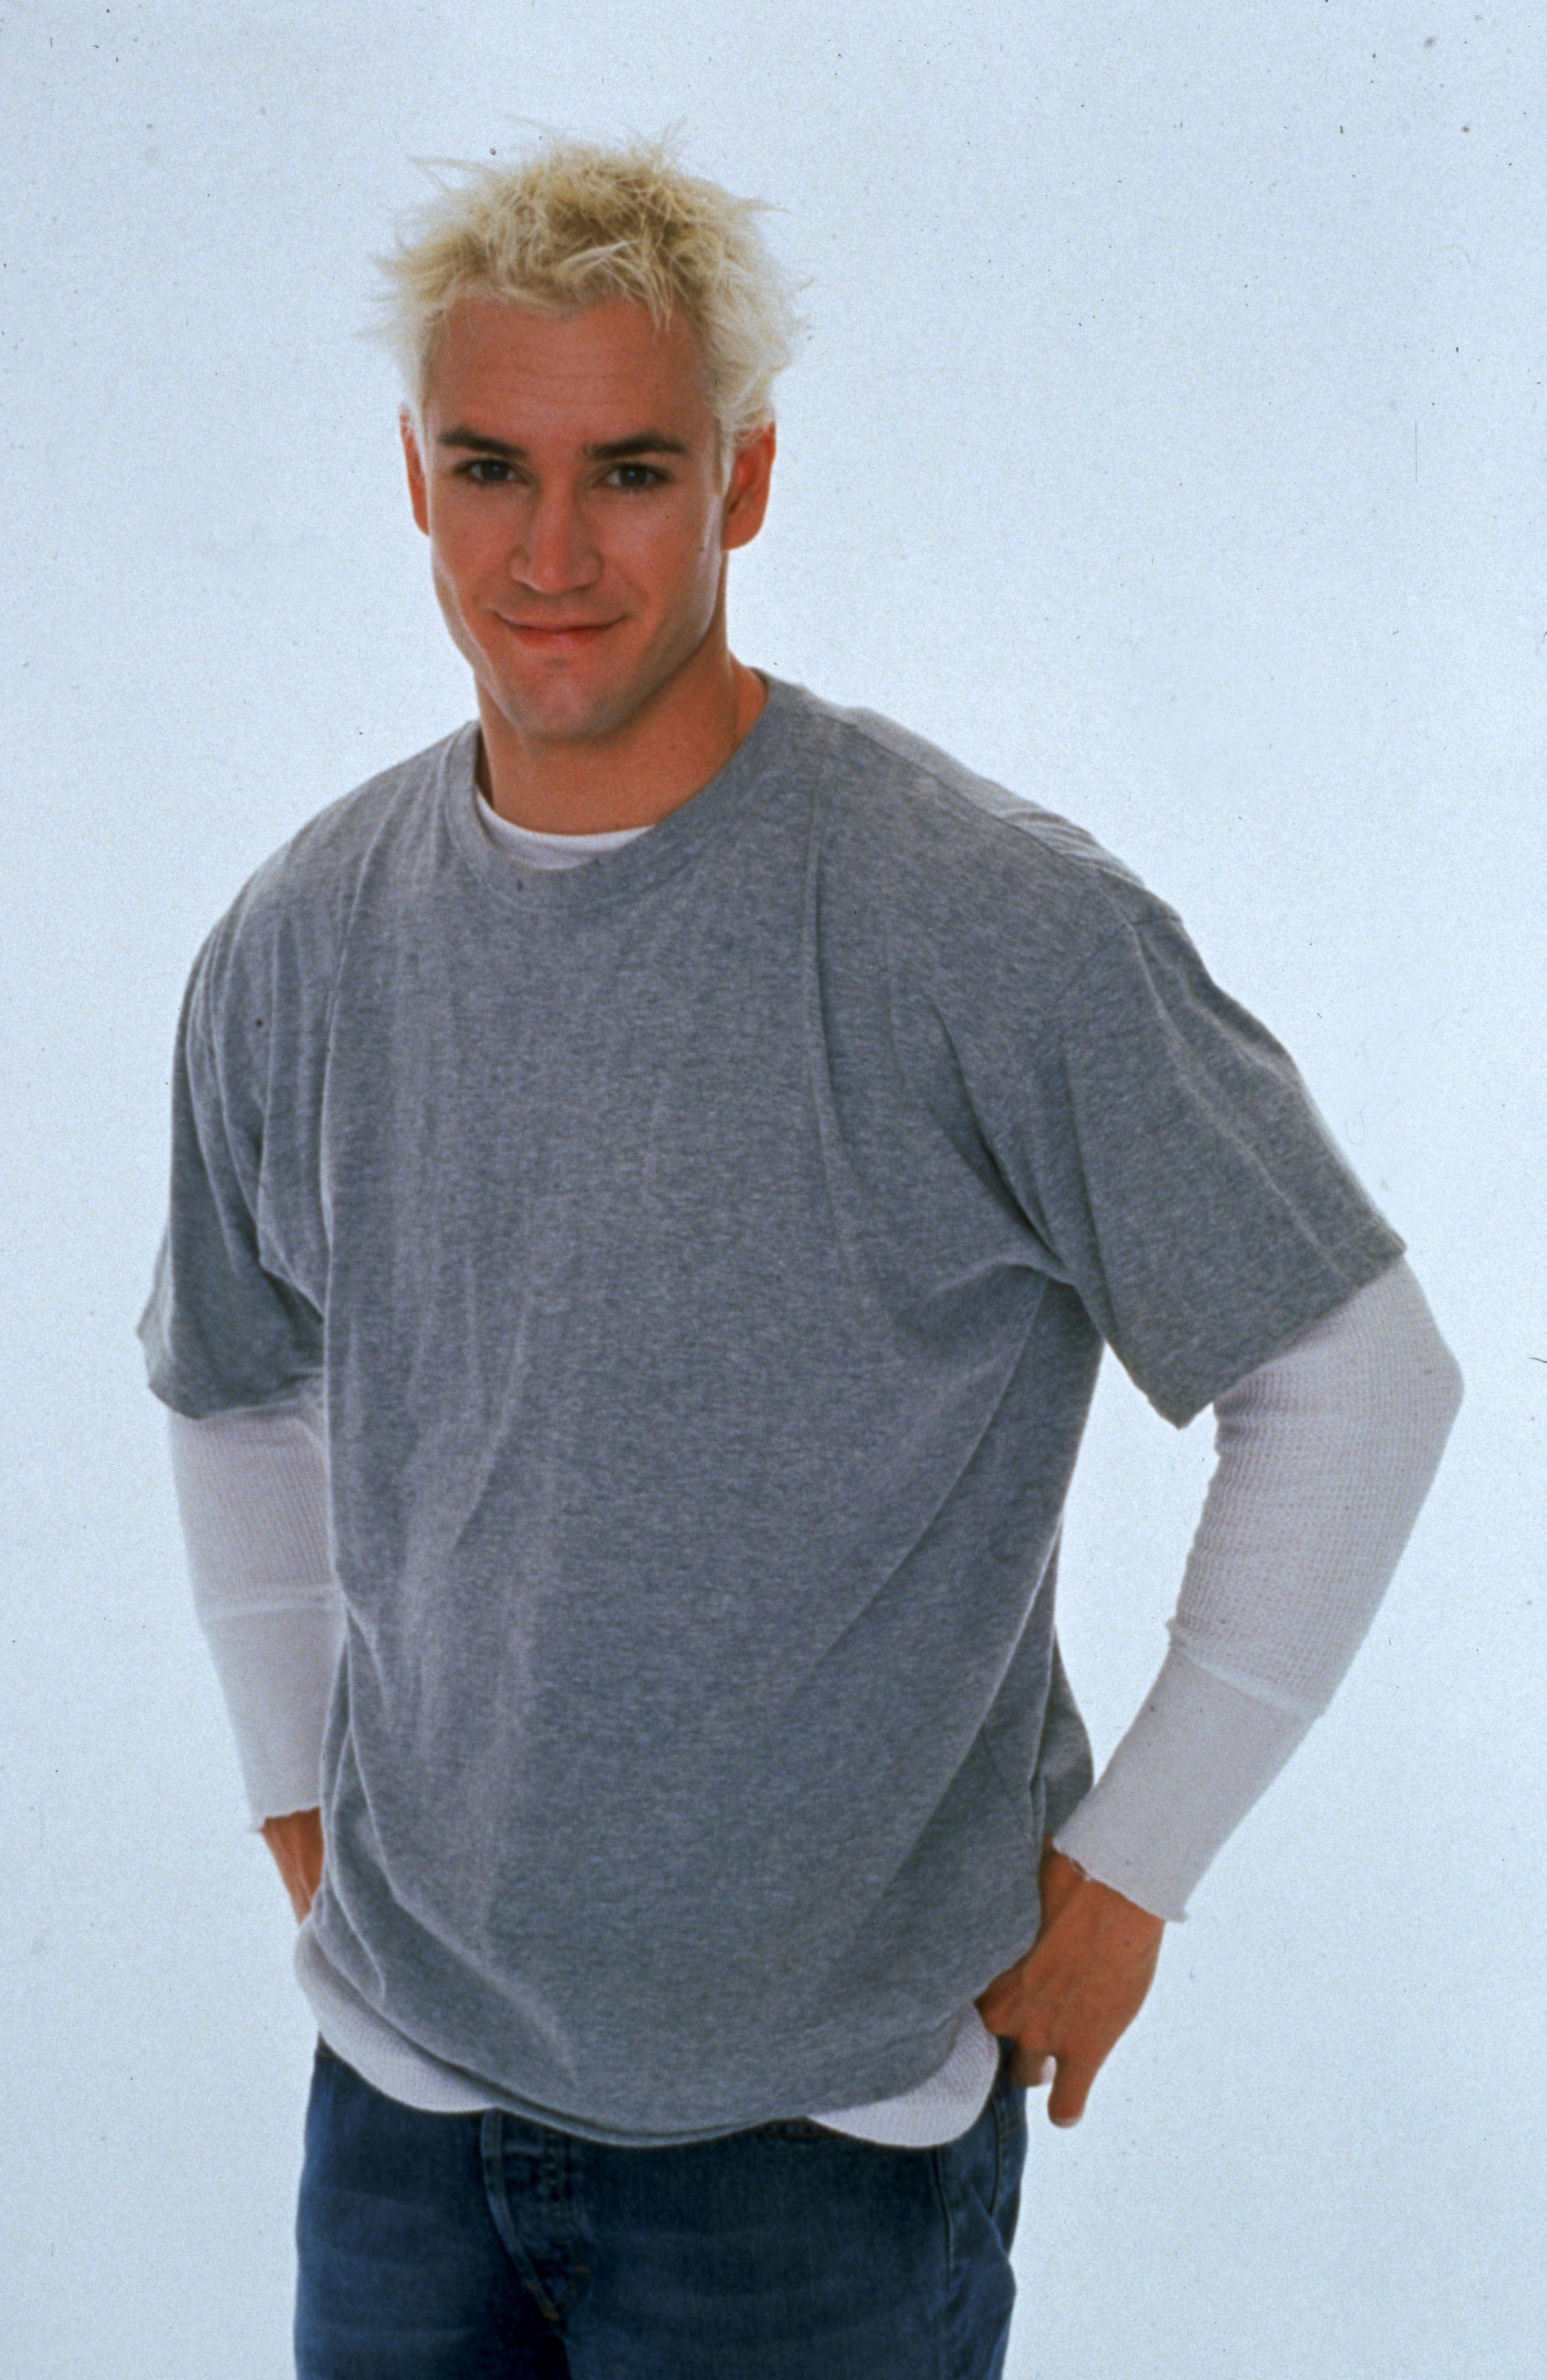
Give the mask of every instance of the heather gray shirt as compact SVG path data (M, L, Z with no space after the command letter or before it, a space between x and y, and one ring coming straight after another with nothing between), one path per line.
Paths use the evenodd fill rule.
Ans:
M474 816L472 726L323 811L257 873L197 959L178 1029L170 1226L141 1330L155 1392L192 1417L325 1390L334 1554L347 1624L323 1756L328 1869L311 1922L316 1950L369 2008L494 2103L604 2141L661 2143L902 2093L942 2064L963 2006L1032 1939L1037 1845L1089 1789L1090 1758L1052 1634L1056 1530L1104 1339L1163 1415L1181 1424L1394 1260L1402 1246L1348 1174L1279 1045L1212 985L1173 914L1077 830L979 780L899 729L780 685L725 770L648 835L575 871L529 874L490 846Z

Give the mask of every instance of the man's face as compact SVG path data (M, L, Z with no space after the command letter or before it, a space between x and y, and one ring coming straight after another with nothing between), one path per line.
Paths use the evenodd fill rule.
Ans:
M697 343L679 315L659 330L643 306L610 300L561 319L537 317L492 299L465 299L451 309L435 358L424 407L423 453L407 420L403 433L415 519L431 539L435 588L452 638L474 670L486 732L518 746L605 738L673 694L716 627L722 641L725 553L755 535L766 505L774 433L759 432L721 469L716 424L699 389Z

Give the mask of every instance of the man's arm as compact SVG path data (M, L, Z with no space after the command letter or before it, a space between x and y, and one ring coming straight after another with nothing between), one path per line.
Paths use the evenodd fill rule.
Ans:
M342 1608L327 1549L327 1456L314 1404L298 1403L192 1421L174 1413L167 1416L173 1469L196 1605L227 1705L253 1818L275 1860L298 1920L305 1916L322 1876L323 1846L318 1795L322 1734L342 1637Z
M1407 1266L1398 1263L1216 1402L1218 1458L1172 1626L1174 1644L1139 1714L1092 1791L1043 1852L1041 1927L1030 1951L988 1986L976 2004L991 2030L1017 2043L1013 2072L1028 2085L1056 2070L1048 2111L1054 2123L1078 2121L1096 2072L1143 2002L1154 1972L1164 1920L1185 1917L1187 1894L1327 1704L1362 1639L1414 1524L1460 1402L1461 1379Z

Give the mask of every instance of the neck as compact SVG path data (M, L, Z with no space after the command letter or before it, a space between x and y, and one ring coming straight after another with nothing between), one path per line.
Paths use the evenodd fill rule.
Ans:
M685 803L724 768L763 709L767 689L759 677L722 649L715 664L673 682L620 727L602 735L571 741L520 736L480 685L478 696L481 732L477 774L479 785L497 816L537 832L580 834L653 824Z

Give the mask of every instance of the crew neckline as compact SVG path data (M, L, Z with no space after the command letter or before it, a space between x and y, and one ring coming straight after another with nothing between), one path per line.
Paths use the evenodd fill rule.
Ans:
M500 816L492 807L474 778L474 808L481 827L498 850L542 871L582 864L623 847L650 831L655 821L619 830L568 833L534 830Z
M479 746L479 723L472 720L449 740L443 771L442 797L447 829L461 856L481 884L507 909L535 924L566 919L586 909L637 895L691 861L709 838L724 834L786 745L786 730L805 699L803 689L761 673L768 696L759 716L721 770L686 801L647 829L613 831L626 838L619 846L594 852L582 865L548 868L523 866L521 854L492 837L479 813L475 771ZM552 837L552 844L590 838Z

